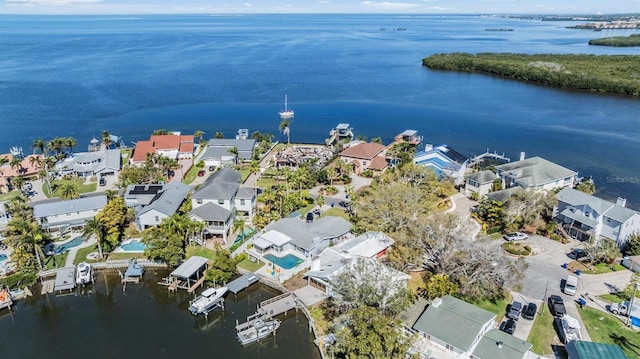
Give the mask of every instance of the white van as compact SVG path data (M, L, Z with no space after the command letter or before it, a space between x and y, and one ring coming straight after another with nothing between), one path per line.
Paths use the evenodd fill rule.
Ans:
M564 288L564 293L568 295L575 295L577 291L578 284L578 280L577 276L569 275L566 280Z

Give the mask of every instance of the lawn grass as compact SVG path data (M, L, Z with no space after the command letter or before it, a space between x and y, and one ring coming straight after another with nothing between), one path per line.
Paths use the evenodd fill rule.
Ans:
M254 273L264 266L265 263L260 260L259 259L254 262L251 262L248 255L244 260L238 263L237 266L245 270L247 270Z
M419 288L421 288L425 287L426 283L425 284L424 278L425 272L423 271L421 272L410 272L409 274L411 278L409 280L407 284L408 288L410 292L415 294Z
M93 263L98 261L87 259L87 255L92 252L98 252L98 246L99 245L95 244L94 245L78 249L76 256L74 260L74 264L78 264L82 262Z
M55 255L55 261L53 256L47 256L43 261L43 265L45 266L45 270L47 270L65 267L68 254L68 252L66 252L59 254ZM58 264L57 268L56 266L56 260Z
M95 192L98 184L94 182L87 184L82 180L55 180L51 182L51 187L54 188L59 187L63 184L68 182L75 183L77 186L79 194L90 193ZM43 184L42 192L48 197L59 197L59 189L54 190L53 194L49 192L47 186Z
M214 256L214 251L210 249L199 246L191 246L186 249L186 257L187 259L193 256L200 256L206 258L210 260L213 260Z
M16 190L14 190L7 193L4 193L0 194L0 202L9 201L19 196L20 194L20 192Z
M636 358L640 357L640 336L634 331L626 327L625 323L620 318L593 308L587 307L579 311L579 312L592 341L596 342L620 345L625 354L631 358Z
M553 325L554 316L549 311L544 302L539 309L538 314L535 318L532 328L527 341L532 344L532 352L541 355L552 357L554 357L554 352L551 344L561 344Z
M350 222L349 214L345 211L339 208L334 207L322 212L322 216L336 216L341 217L346 220Z
M616 271L627 269L625 267L619 264L609 265L611 264L602 263L598 263L600 264L595 265L590 267L592 268L583 270L583 273L588 274L602 274L611 272L615 270ZM573 264L575 261L571 263Z
M472 304L479 307L491 312L497 315L496 321L501 322L506 313L506 307L513 299L510 293L507 292L505 298L497 301L484 300L478 301L472 301Z
M274 178L261 176L258 180L257 182L257 186L261 188L268 189L269 189L278 184L282 182L280 182L275 180Z
M197 177L198 172L203 169L203 167L199 167L194 164L186 173L183 178L182 182L186 184L189 184L193 182Z

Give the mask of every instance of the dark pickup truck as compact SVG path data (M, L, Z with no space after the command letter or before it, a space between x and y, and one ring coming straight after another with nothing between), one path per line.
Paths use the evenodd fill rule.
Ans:
M560 296L556 295L553 295L549 296L548 301L549 308L553 316L560 317L567 313L564 305L563 300Z

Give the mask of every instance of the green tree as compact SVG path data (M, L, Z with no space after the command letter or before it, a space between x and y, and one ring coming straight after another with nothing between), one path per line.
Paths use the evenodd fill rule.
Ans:
M595 184L593 180L584 180L586 181L581 181L576 187L575 189L582 192L586 193L590 195L594 194L596 189L595 188Z
M60 185L58 189L59 197L63 200L68 200L72 199L79 198L80 195L78 187L76 183L70 181L66 181Z
M260 166L258 161L256 160L252 160L249 165L249 172L254 175L259 173L260 171Z
M283 134L287 136L287 143L290 144L290 127L292 120L288 118L282 118L278 128Z
M198 139L198 143L201 143L203 139L205 132L200 130L196 130L194 133L194 138L196 138Z
M88 220L85 225L83 231L83 237L88 238L92 237L92 236L96 238L99 255L100 258L103 258L103 243L105 242L106 232L104 226L100 220L94 217Z
M41 154L45 154L46 143L42 138L38 138L33 141L31 146L35 155L36 151L40 151Z
M321 209L323 207L325 202L325 198L322 194L318 194L316 198L316 202Z
M236 165L238 162L238 156L239 152L237 147L235 146L232 147L228 149L228 153L232 154L234 157L234 161Z
M214 138L217 139L224 139L224 136L222 132L217 132L214 134Z
M111 135L108 130L103 130L101 134L102 143L105 149L108 149L111 144Z
M161 224L162 225L155 227L151 227L144 230L142 234L142 240L146 245L145 254L148 258L165 262L172 266L177 265L179 261L185 257L184 244L184 239L180 234L173 232Z
M374 308L363 306L350 312L345 321L345 325L337 334L337 339L334 353L338 358L355 359L373 358L406 359L412 338L404 336L401 332L401 324L399 320L389 318Z
M206 275L206 280L212 282L216 285L227 283L237 271L236 272L237 261L230 256L230 252L219 245L216 245L210 267Z
M152 132L152 135L166 135L170 133L165 129L157 129Z
M429 275L426 283L424 288L419 291L422 295L428 299L432 299L449 295L457 293L459 289L457 283L450 280L447 274L440 273L440 274Z
M639 231L635 231L627 237L627 238L624 251L625 255L630 256L640 255L640 233Z
M123 198L117 197L108 202L102 210L96 215L95 219L99 221L102 225L102 227L105 232L101 242L102 246L108 251L110 251L119 245L124 231L126 219L126 207Z

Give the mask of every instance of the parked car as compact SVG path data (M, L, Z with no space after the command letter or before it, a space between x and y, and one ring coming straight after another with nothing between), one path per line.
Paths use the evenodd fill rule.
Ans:
M575 260L579 260L583 258L587 257L587 253L584 249L578 248L574 248L571 252L567 254L568 257Z
M31 191L33 188L32 183L28 181L26 181L23 186L27 191Z
M508 241L517 241L524 240L528 239L528 235L524 233L520 232L512 232L514 233L510 233L503 236L504 239Z
M508 320L501 323L499 329L504 332L512 335L515 331L516 327L516 321L512 319L508 319Z
M314 213L312 212L308 212L306 215L306 222L313 222L314 218Z
M204 176L206 172L204 170L200 170L197 175L199 176L197 177L202 177Z
M563 300L560 296L556 295L551 295L548 299L548 303L551 314L557 317L560 317L567 313L564 304Z
M104 177L100 177L99 181L99 185L102 186L106 186L107 182L106 184L106 178Z
M509 307L507 315L507 317L514 320L518 320L520 316L523 307L522 303L517 301L513 301Z
M534 303L528 303L524 308L522 312L522 317L526 319L533 320L537 311L537 305Z

